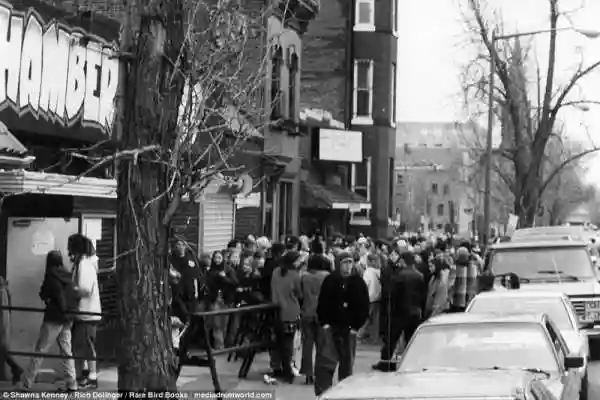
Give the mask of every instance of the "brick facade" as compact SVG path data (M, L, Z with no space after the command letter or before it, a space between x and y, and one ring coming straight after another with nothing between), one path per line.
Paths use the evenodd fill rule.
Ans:
M311 24L303 38L302 88L301 103L301 108L310 108L326 110L332 113L335 120L346 122L349 94L348 79L351 75L350 66L348 59L350 38L349 22L352 1L336 0L321 1L321 8L317 17Z

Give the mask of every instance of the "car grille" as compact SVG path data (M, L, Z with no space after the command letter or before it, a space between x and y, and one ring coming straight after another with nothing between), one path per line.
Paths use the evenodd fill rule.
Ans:
M580 319L584 319L585 315L585 301L583 300L579 300L571 299L571 303L572 303L577 315Z
M569 298L574 308L579 319L583 321L600 323L600 298L591 298L581 299Z

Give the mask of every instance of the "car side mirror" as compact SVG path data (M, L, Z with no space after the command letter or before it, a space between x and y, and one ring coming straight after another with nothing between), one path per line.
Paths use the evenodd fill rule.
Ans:
M584 358L579 356L567 356L565 359L565 369L575 369L583 367L585 363Z

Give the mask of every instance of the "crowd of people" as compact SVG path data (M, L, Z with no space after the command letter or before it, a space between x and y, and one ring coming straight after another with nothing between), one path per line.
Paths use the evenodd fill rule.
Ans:
M337 237L328 244L317 234L312 237L288 237L283 243L270 241L265 237L249 237L244 241L231 241L225 250L199 256L199 266L183 241L177 242L171 256L172 304L173 319L177 321L175 337L184 330L190 311L212 310L271 302L280 307L279 320L274 327L276 346L270 350L271 373L265 376L265 383L292 382L299 376L304 376L306 384L314 385L317 396L332 386L336 368L339 381L352 374L357 342L381 343L381 359L373 368L382 371L393 371L399 343L407 343L419 325L428 318L444 312L462 312L479 290L480 277L484 272L484 263L478 248L469 241L458 241L450 236L405 235L389 240L374 240L362 236L354 238ZM237 317L218 316L207 321L213 348L234 347L240 321Z

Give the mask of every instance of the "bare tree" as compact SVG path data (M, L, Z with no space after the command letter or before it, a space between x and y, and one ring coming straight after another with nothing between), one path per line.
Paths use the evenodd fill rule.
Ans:
M115 154L101 161L116 160L118 188L117 233L118 241L117 279L121 321L121 346L119 366L119 390L176 390L174 372L175 358L171 341L168 313L168 253L171 219L185 197L193 198L216 177L227 183L227 173L237 170L229 160L249 137L258 134L267 113L262 111L262 96L267 52L261 40L264 36L263 7L253 8L234 0L171 0L166 2L154 0L124 1L120 57L122 68L118 109L114 132L118 147Z
M582 179L586 172L585 165L580 162L574 161L562 167L559 172L550 179L541 197L541 206L538 211L543 224L554 225L563 222L570 212L574 210L579 206L588 202L593 199L594 194L590 186L584 183ZM561 140L561 136L555 136L548 145L545 156L546 160L545 168L547 172L552 172L566 160L570 159L573 154L578 154L584 151L579 144L566 142Z
M557 25L560 14L558 0L548 0L549 10L549 33L547 69L543 74L538 70L537 88L538 98L529 94L531 90L522 72L517 70L525 64L519 40L515 40L513 47L508 43L491 43L492 31L502 34L502 24L491 18L485 18L484 0L466 0L470 16L465 20L473 34L472 41L479 53L466 70L464 87L466 102L486 104L488 95L488 82L490 55L494 53L496 62L494 67L497 78L498 86L494 87L492 96L499 106L496 110L498 115L503 121L503 129L509 129L511 138L502 148L496 150L495 154L501 159L502 171L509 171L502 179L510 188L514 196L514 211L519 217L520 226L531 226L534 222L544 191L565 166L599 149L594 146L572 155L548 171L545 167L544 153L555 131L561 109L568 106L579 105L592 101L574 99L574 89L588 75L600 66L600 60L589 64L579 63L571 78L563 86L556 83L557 35Z

